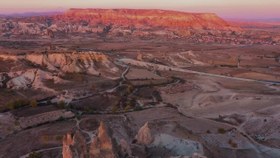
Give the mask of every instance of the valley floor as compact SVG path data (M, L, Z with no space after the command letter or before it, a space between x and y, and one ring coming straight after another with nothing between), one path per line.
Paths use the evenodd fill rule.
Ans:
M190 156L196 152L211 158L280 158L280 112L280 79L279 46L263 46L259 45L241 46L189 44L179 41L141 41L121 42L111 41L103 42L91 40L92 44L80 44L80 50L75 50L59 42L54 44L64 46L65 50L54 50L47 52L28 52L21 54L9 49L2 49L8 51L0 54L0 147L0 157L18 158L28 157L32 152L41 153L43 157L62 157L63 137L66 133L79 130L85 138L87 143L92 142L98 133L99 121L104 122L112 131L112 136L118 144L124 139L131 147L139 129L148 122L154 142L146 146L147 150L139 152L154 157ZM94 51L89 47L98 48Z

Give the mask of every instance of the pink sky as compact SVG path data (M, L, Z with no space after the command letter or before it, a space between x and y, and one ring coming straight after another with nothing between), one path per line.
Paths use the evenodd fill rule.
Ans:
M230 18L280 18L280 0L0 0L0 13L8 13L31 12L44 12L49 11L64 10L68 8L127 8L162 9L179 10L191 12L212 12L216 13L220 16Z

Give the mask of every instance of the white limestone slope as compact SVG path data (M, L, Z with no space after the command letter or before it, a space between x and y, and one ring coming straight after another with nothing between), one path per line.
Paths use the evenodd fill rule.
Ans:
M25 59L35 64L43 66L47 68L48 70L53 71L58 71L74 73L85 73L93 75L99 75L101 69L107 69L105 70L112 73L116 73L120 70L109 60L108 56L105 55L101 53L94 52L88 51L90 52L86 52L76 53L78 52L70 53L61 53L39 54L26 54Z
M151 146L158 147L163 147L166 149L170 150L178 155L190 156L194 154L194 153L198 153L203 154L203 148L201 144L197 142L190 140L177 138L173 136L166 134L158 134L160 135L156 135L154 140Z
M7 88L14 89L26 89L31 87L34 89L41 89L41 90L54 92L55 91L49 88L44 85L43 81L48 80L52 80L55 84L60 83L67 82L56 76L53 76L52 73L44 71L37 69L28 69L30 70L18 72L11 74L12 78L7 83Z

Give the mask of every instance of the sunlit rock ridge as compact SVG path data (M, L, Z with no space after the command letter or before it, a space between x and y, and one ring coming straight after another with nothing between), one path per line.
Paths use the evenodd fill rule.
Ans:
M62 18L70 20L79 21L83 21L83 20L92 24L111 24L125 26L145 27L146 26L156 27L171 28L181 28L204 29L232 30L238 30L239 28L232 26L222 19L213 13L192 13L175 11L159 10L151 9L147 10L141 9L70 9L63 14L64 15L57 16L58 19Z

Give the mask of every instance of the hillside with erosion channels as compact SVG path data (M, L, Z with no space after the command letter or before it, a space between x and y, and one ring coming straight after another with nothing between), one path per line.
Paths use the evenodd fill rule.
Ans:
M0 21L0 158L280 158L280 29L276 26L261 25L233 22L229 22L212 13L194 13L164 10L122 9L70 9L64 12L52 14L34 14L37 16L1 16Z

